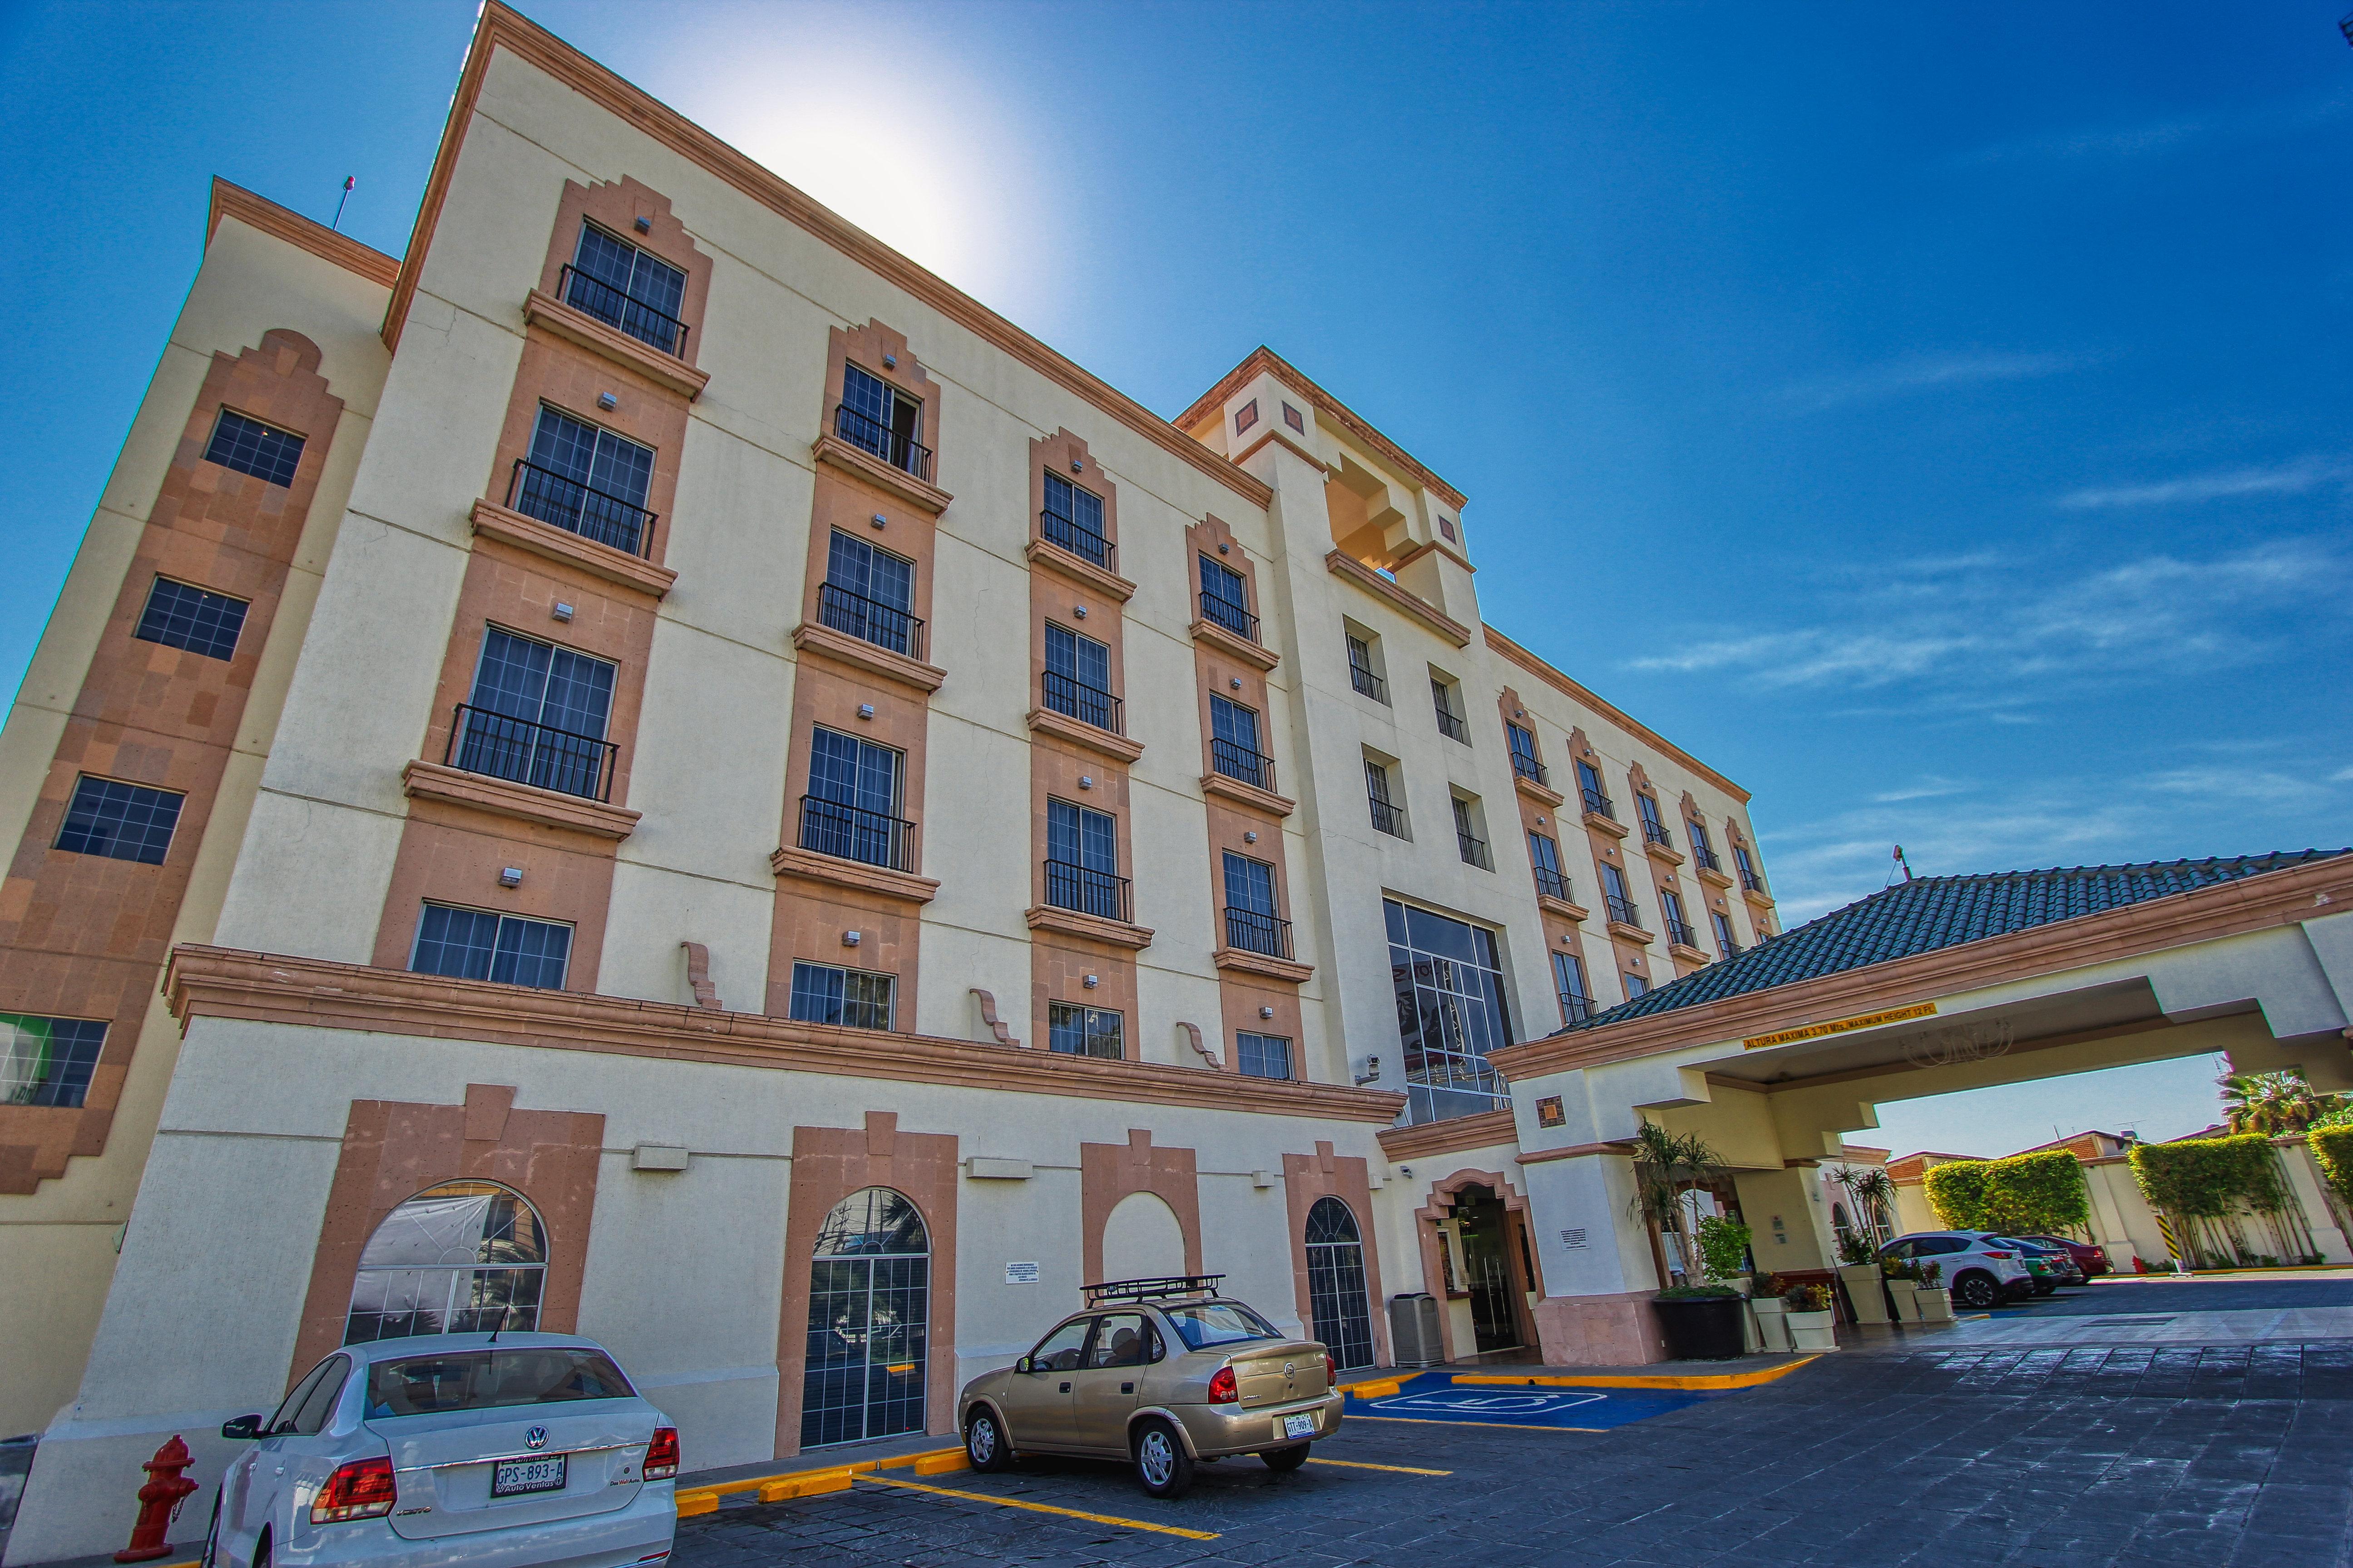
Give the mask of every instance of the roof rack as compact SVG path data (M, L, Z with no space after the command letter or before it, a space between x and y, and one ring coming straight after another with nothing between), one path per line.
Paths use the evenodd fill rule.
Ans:
M1140 1301L1152 1299L1194 1295L1215 1295L1226 1276L1222 1274L1150 1278L1095 1283L1082 1286L1087 1306L1092 1307L1113 1301Z

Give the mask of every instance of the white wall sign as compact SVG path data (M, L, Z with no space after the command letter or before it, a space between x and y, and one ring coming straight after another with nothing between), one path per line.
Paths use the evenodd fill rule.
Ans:
M1040 1281L1040 1263L1034 1261L1008 1261L1005 1267L1005 1283L1008 1285L1035 1285Z

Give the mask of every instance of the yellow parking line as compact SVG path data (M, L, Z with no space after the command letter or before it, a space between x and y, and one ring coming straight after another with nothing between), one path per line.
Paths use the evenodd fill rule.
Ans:
M847 1489L851 1477L881 1469L912 1468L916 1475L932 1475L969 1468L969 1459L961 1446L831 1467L743 1479L678 1491L676 1500L680 1518L691 1518L717 1510L721 1497L756 1491L762 1503L773 1503Z
M1388 1472L1436 1477L1451 1476L1452 1471L1310 1457L1309 1463Z
M1599 1433L1609 1429L1540 1426L1504 1423L1456 1421L1430 1418L1388 1417L1358 1415L1349 1416L1350 1420L1498 1427L1508 1429L1566 1432Z
M1208 1532L1121 1517L1090 1512L1021 1500L928 1485L874 1475L860 1475L855 1479L869 1482L967 1500L1077 1519L1091 1522L1204 1541L1219 1539L1219 1532Z
M1694 1390L1725 1390L1753 1387L1778 1379L1820 1358L1816 1355L1769 1367L1735 1373L1698 1374L1592 1374L1575 1376L1535 1376L1493 1374L1453 1374L1450 1382L1463 1385L1543 1386L1582 1388L1633 1388Z

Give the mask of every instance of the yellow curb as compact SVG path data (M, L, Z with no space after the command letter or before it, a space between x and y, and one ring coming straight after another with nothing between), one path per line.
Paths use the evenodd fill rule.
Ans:
M717 1511L719 1505L717 1496L708 1491L702 1491L680 1495L677 1500L676 1515L683 1519Z
M913 1468L917 1474L939 1474L968 1468L969 1460L961 1446L826 1468L738 1479L682 1490L676 1495L680 1518L696 1517L717 1510L721 1497L757 1491L762 1502L773 1502L848 1489L849 1478L882 1469Z
M958 1448L916 1456L913 1467L913 1472L919 1476L930 1476L970 1469L970 1458L965 1450Z
M1404 1380L1365 1382L1343 1386L1343 1392L1348 1398L1371 1399L1388 1397L1400 1393Z
M1491 1374L1454 1374L1451 1380L1454 1384L1587 1388L1630 1388L1699 1390L1723 1390L1749 1388L1775 1381L1820 1358L1819 1354L1774 1366L1740 1373L1708 1374L1600 1374L1579 1376L1512 1376Z
M1120 1517L1084 1511L1010 1498L933 1486L872 1475L859 1476L868 1482L962 1500L1082 1520L1091 1522L1203 1541L1218 1539L1219 1534Z
M1394 1473L1402 1473L1435 1477L1451 1476L1452 1471L1310 1457L1308 1463Z
M773 1503L849 1489L853 1474L851 1467L840 1467L793 1474L775 1479L758 1487L758 1500L763 1503Z

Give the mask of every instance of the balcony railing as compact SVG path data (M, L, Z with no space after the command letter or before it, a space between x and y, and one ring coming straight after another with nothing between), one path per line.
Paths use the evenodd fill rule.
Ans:
M599 801L609 801L617 743L468 704L455 706L450 740L444 758L448 765L468 772Z
M1407 837L1404 816L1401 810L1392 803L1375 797L1368 797L1373 826L1380 832L1402 838Z
M1721 872L1722 868L1718 858L1711 848L1694 839L1690 847L1695 868Z
M1458 829L1458 847L1462 862L1484 869L1493 869L1486 841L1464 830Z
M1224 910L1227 944L1229 948L1285 959L1292 958L1291 922L1270 914L1227 905Z
M1687 923L1671 917L1666 921L1668 939L1672 944L1693 948L1697 948L1695 934Z
M1736 941L1726 938L1722 942L1724 956L1726 960L1736 958L1748 950Z
M1752 870L1745 868L1739 871L1740 883L1745 891L1762 893L1766 891L1765 885L1760 877Z
M1131 921L1130 881L1126 879L1067 861L1049 859L1044 863L1045 900L1049 905L1124 923Z
M1548 867L1538 865L1533 867L1536 889L1540 894L1567 902L1573 902L1568 879L1561 873Z
M1516 776L1549 788L1547 771L1535 757L1514 752L1512 755L1512 766Z
M681 320L609 283L585 273L569 263L562 268L561 290L565 302L674 357L683 358L688 328Z
M828 582L820 586L819 617L821 624L883 648L919 660L923 659L925 622L905 611Z
M1199 608L1203 618L1254 644L1260 643L1260 619L1242 605L1222 596L1204 592L1198 595Z
M1096 728L1116 734L1124 733L1123 702L1120 698L1051 669L1041 673L1043 705Z
M1591 999L1573 992L1563 992L1558 994L1565 1025L1575 1025L1586 1022L1594 1016L1595 1008Z
M1615 821L1614 805L1607 795L1598 789L1590 787L1583 787L1580 791L1585 810Z
M898 870L910 869L916 824L886 814L811 795L802 796L799 847L819 854Z
M1040 513L1041 534L1046 541L1107 571L1115 571L1115 545L1106 538L1071 519L1047 510Z
M837 406L836 433L839 438L928 483L932 478L934 453L904 434L894 430L845 405Z
M1605 894L1605 904L1610 920L1639 930L1643 929L1640 910L1631 900L1613 894Z
M1641 824L1646 843L1671 849L1673 842L1670 832L1661 822L1646 819Z
M1367 668L1351 664L1352 686L1356 691L1386 705L1389 703L1385 680Z
M509 509L601 543L640 557L649 555L656 513L638 505L523 459L516 459L506 503Z
M1276 788L1273 759L1228 740L1214 738L1209 742L1213 769L1219 773L1271 792Z
M1442 735L1467 744L1471 738L1466 721L1455 713L1441 699L1434 702L1438 729Z

